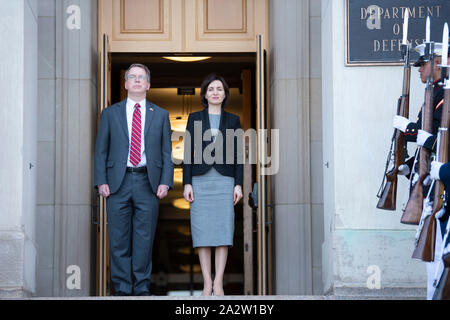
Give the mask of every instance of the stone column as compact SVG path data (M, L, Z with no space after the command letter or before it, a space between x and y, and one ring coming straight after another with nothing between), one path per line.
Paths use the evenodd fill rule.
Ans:
M35 290L36 254L35 231L36 171L37 97L37 2L21 0L10 1L6 0L0 0L0 48L0 86L2 90L0 97L1 110L0 115L0 144L2 148L0 159L0 291L0 297L20 297L33 295Z
M93 192L93 156L96 120L97 98L96 92L97 66L97 1L85 0L56 1L56 155L55 178L55 257L54 290L56 296L86 296L94 293L94 283L95 273L93 267L95 263L93 251L95 243L91 219ZM78 270L80 278L79 287L77 281ZM67 286L68 278L71 285Z
M275 0L270 2L270 58L272 125L272 129L279 129L280 137L280 169L278 174L273 177L273 189L275 240L275 294L292 294L299 295L312 294L311 208L311 168L310 97L310 35L309 31L310 23L310 17L309 13L310 1L306 0Z
M54 252L54 246L55 230L54 226L55 212L55 146L56 136L55 127L56 123L55 118L56 105L55 100L55 91L56 75L55 66L56 62L55 55L55 35L56 29L55 6L56 0L40 0L38 18L38 111L37 154L38 159L37 178L36 213L36 239L39 250L37 258L36 289L36 296L43 297L53 296Z
M321 49L321 1L310 0L310 26L309 30L310 40L310 45L309 49L310 55L309 71L310 73L310 102L309 106L310 114L310 138L311 144L310 148L311 152L310 158L311 168L311 224L312 268L313 286L311 295L323 295L322 268L322 246L324 238L324 226L323 218L324 214L323 201L323 153L322 130L322 72Z

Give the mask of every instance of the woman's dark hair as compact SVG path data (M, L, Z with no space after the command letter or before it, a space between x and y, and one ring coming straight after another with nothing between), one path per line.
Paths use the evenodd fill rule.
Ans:
M224 78L215 74L211 74L207 76L206 76L201 85L201 90L200 94L201 98L201 102L204 107L208 107L208 102L205 96L208 88L209 84L214 81L217 80L221 81L223 85L225 93L225 97L223 101L221 106L222 108L226 106L229 96L229 87Z

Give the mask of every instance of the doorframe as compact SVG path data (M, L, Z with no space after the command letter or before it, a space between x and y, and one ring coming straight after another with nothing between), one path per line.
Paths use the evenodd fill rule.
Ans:
M263 245L263 267L260 274L256 279L256 288L255 284L255 275L261 267L259 260L254 258L255 251L257 251L257 243L254 243L254 211L248 204L248 196L253 190L253 179L258 180L253 175L253 165L247 162L244 164L243 207L244 220L243 225L244 283L244 294L249 295L255 294L255 288L258 295L272 294L273 290L273 253L271 225L267 221L272 221L270 206L270 177L265 177L258 183L266 185L263 199L264 205L258 205L256 218L261 217L260 208L264 208L264 218L260 221L265 227L262 236L266 238ZM99 122L101 110L110 105L110 90L111 82L110 78L111 66L110 52L107 45L107 34L102 36L104 40L99 55L100 78L98 91L99 93L98 120ZM242 105L250 106L244 109L244 113L242 121L244 131L252 127L252 117L258 117L253 112L254 103L258 114L258 101L252 101L252 81L255 77L258 84L257 73L253 75L251 70L243 69L241 74L242 78ZM104 199L100 199L98 214L99 230L104 233L102 240L97 240L106 245L103 249L97 246L97 251L104 259L108 259L106 211ZM107 295L108 287L109 271L107 267L108 262L100 263L97 256L96 280L97 286L97 294L101 296ZM269 92L267 90L267 68L263 73L264 109L264 127L270 126L270 113L266 103ZM262 44L264 55L262 61L266 67L266 52ZM256 58L255 70L258 70L258 62ZM250 147L244 142L245 148ZM110 87L104 89L105 84ZM255 129L259 129L257 124Z

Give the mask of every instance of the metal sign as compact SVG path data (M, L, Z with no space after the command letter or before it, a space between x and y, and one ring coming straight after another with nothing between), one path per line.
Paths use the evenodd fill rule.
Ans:
M345 0L345 66L378 65L402 65L402 58L400 48L403 32L403 23L405 14L409 13L408 41L414 47L424 42L427 16L431 18L431 41L442 42L442 32L445 22L450 22L450 0ZM414 51L411 57L413 62L419 57Z
M195 95L195 88L177 88L177 94L180 95Z

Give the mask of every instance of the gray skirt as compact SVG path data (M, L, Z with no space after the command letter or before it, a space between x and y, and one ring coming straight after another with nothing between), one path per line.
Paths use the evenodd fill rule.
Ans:
M233 246L234 222L234 206L233 202L234 178L222 175L212 167L208 172L200 176L193 176L192 181L194 200L190 205L190 213L191 231L194 248L199 247L206 247L229 246Z

